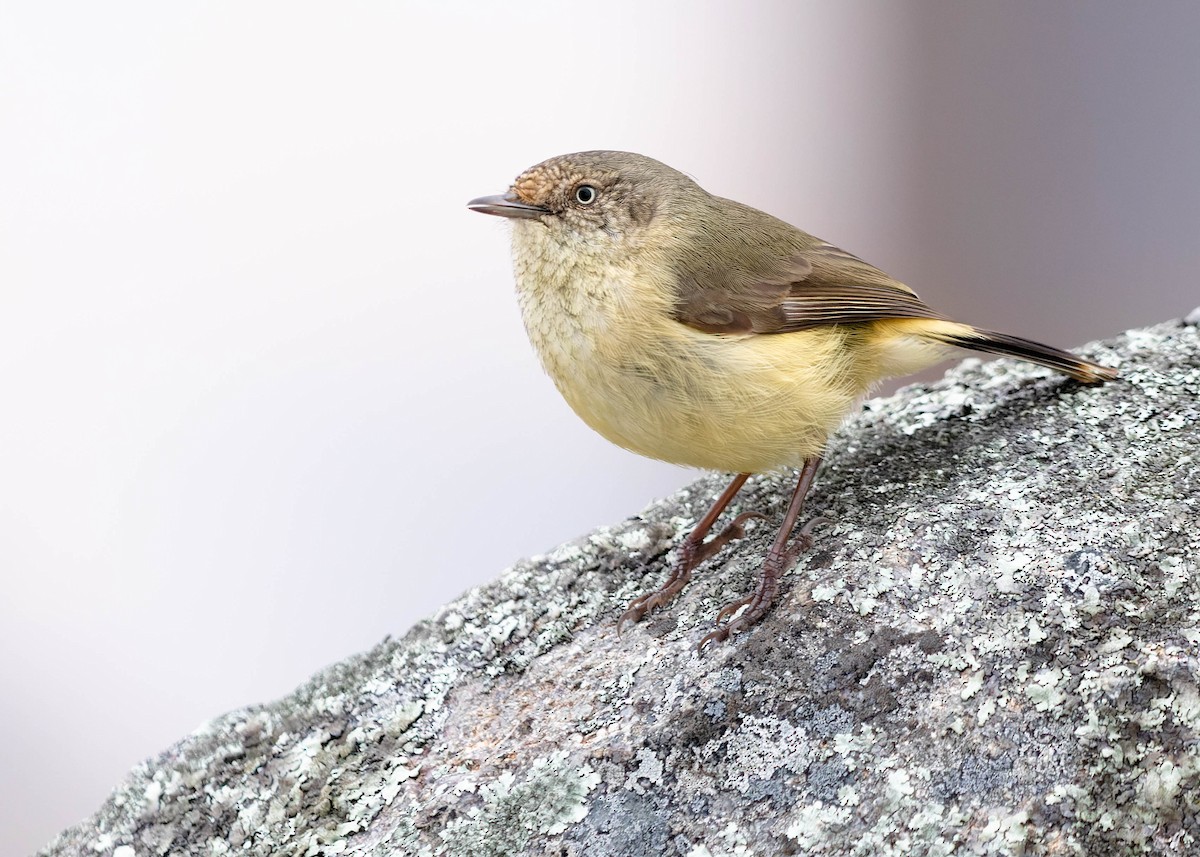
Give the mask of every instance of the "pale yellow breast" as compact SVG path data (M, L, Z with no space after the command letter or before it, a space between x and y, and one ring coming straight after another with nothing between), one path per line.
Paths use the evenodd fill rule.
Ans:
M768 336L721 337L697 331L672 320L668 284L656 283L652 275L628 265L600 264L586 252L574 252L565 265L547 265L545 254L514 241L515 273L527 332L545 368L568 403L587 424L610 441L645 456L679 464L733 472L757 472L783 466L798 466L804 458L821 453L830 432L879 376L869 331L842 327ZM526 244L537 241L539 234L531 230Z

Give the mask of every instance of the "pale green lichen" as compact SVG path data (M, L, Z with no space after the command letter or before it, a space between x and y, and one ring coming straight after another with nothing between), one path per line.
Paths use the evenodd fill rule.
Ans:
M491 855L751 855L794 851L817 855L1139 855L1200 853L1200 467L1200 330L1171 323L1092 347L1092 356L1122 363L1122 379L1101 388L1084 388L1012 363L965 363L943 383L904 391L890 403L869 402L836 438L809 503L830 518L765 622L700 656L694 649L718 607L748 590L772 532L762 525L703 568L677 601L616 637L613 621L633 597L662 582L672 547L723 485L706 479L624 522L517 565L492 584L472 590L403 637L323 672L286 700L222 716L136 770L91 821L65 834L45 852L54 855ZM781 516L790 476L752 478L733 509Z
M662 785L663 769L663 762L650 748L642 748L636 753L635 757L639 763L637 768L630 773L624 786L640 794L644 794L647 788Z
M534 760L526 776L520 780L511 772L503 772L495 780L478 784L480 804L467 809L463 818L452 821L438 834L443 843L434 850L434 854L471 855L478 857L503 857L523 853L534 836L540 834L555 836L587 815L586 796L600 783L600 777L589 766L575 767L565 752Z

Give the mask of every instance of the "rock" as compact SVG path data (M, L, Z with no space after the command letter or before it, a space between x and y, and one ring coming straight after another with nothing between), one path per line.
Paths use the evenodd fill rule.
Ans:
M672 546L724 485L709 477L621 523L519 564L395 639L321 673L287 699L226 714L136 769L91 819L61 834L44 855L651 855L1200 854L1200 500L1200 328L1173 321L1086 348L1089 356L1121 368L1118 382L1088 388L1023 363L966 361L940 382L868 403L836 436L809 503L810 514L830 517L765 621L723 645L695 651L718 608L749 589L773 527L761 524L700 571L678 600L617 637L614 622L632 598L661 582ZM778 522L793 476L754 477L732 511L760 508Z

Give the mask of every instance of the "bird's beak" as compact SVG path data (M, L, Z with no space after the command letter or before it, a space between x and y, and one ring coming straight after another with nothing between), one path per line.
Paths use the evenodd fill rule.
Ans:
M467 205L473 211L510 218L525 219L532 219L548 213L548 209L522 202L512 190L505 194L481 197L470 201Z

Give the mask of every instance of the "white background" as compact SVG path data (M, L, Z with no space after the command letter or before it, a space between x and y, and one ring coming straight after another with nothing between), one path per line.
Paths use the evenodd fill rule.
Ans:
M1198 5L863 3L786 3L0 3L0 832L0 854L27 854L94 810L127 769L219 712L283 695L320 667L378 643L519 558L631 514L693 475L611 448L570 415L528 351L512 296L505 225L465 210L468 198L502 191L518 171L550 155L592 147L640 150L689 172L710 190L765 208L880 265L962 319L1067 346L1183 314L1200 302L1200 58Z

